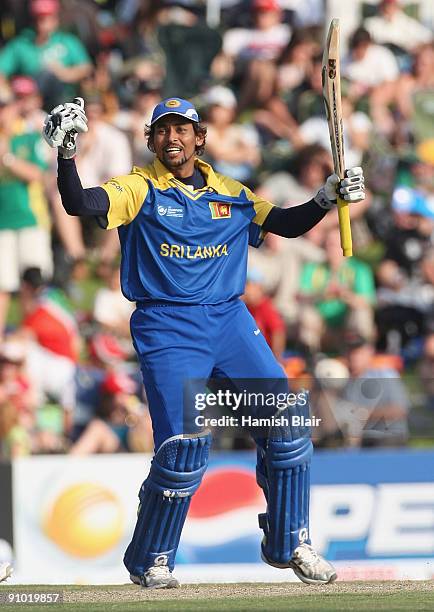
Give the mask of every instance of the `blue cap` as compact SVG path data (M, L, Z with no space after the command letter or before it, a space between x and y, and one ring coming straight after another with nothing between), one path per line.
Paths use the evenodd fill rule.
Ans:
M434 218L434 206L430 199L423 193L415 189L404 186L399 186L394 190L392 198L392 208L398 212L412 214L417 214L429 218Z
M194 106L186 100L179 98L167 98L159 103L154 109L151 120L150 125L152 125L162 117L171 114L175 114L184 117L189 120L195 122L199 122L199 116Z

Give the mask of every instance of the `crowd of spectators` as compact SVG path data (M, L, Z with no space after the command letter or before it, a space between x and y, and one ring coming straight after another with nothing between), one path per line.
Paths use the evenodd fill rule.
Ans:
M85 99L90 131L80 137L76 162L84 187L94 186L152 160L142 132L156 103L165 96L189 97L197 105L208 127L206 158L219 171L243 182L279 207L290 207L311 199L332 169L327 126L322 99L321 62L326 26L331 17L340 17L342 29L342 81L346 166L363 165L367 188L366 202L351 207L355 257L345 260L340 253L337 215L333 212L305 236L290 241L268 234L262 247L251 251L245 301L292 383L308 386L322 426L314 433L317 445L407 445L410 433L434 436L434 44L431 0L354 0L350 3L330 0L222 0L219 20L204 0L4 0L0 10L0 458L35 453L69 452L74 454L153 450L148 410L131 344L128 321L133 307L120 295L117 233L102 231L95 222L66 216L56 188L56 157L40 137L46 111L81 94Z

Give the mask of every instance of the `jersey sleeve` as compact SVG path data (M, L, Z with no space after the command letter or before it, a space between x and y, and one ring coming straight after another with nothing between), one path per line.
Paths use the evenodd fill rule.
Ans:
M258 196L248 188L244 188L247 196L253 203L254 210L255 212L255 216L252 220L252 222L259 226L262 226L271 210L274 208L274 205L268 201Z
M248 200L252 203L254 215L249 225L248 231L249 245L253 247L258 248L262 243L266 234L262 227L271 210L276 207L272 203L258 196L252 191L241 183L229 177L218 174L220 180L229 193L238 196L243 192Z
M109 200L109 210L107 214L108 225L106 229L111 229L128 224L136 217L147 196L149 188L146 179L139 174L132 172L131 174L112 178L101 186L107 193Z
M248 198L252 201L255 214L249 226L249 245L253 247L258 248L262 244L267 232L261 228L270 212L275 207L270 202L258 196L248 188L244 187L245 192Z

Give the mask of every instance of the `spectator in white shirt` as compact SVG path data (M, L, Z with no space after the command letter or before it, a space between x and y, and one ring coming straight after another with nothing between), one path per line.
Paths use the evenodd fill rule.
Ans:
M420 23L415 19L405 14L399 4L398 0L382 0L379 5L379 14L365 20L365 27L375 41L380 44L391 44L408 52L414 50L418 45L429 42L433 39L433 34L431 30Z
M240 181L249 183L252 179L254 171L259 164L261 159L258 134L253 125L238 123L234 122L237 105L236 97L230 89L222 86L213 86L205 95L205 100L208 108L207 113L207 155L211 157L214 168L218 171Z
M370 35L364 28L359 28L353 34L350 41L350 49L349 54L343 63L342 70L342 74L351 81L350 94L350 98L359 98L364 95L369 93L370 90L386 81L392 81L398 78L399 74L398 64L392 52L386 48L373 43Z
M98 290L95 297L94 310L93 315L95 320L108 332L121 337L129 338L129 323L130 317L134 309L134 305L123 296L120 289L120 274L118 266L113 266L108 282L108 286Z
M252 106L263 106L271 98L275 86L276 70L275 62L290 40L291 31L288 25L282 22L282 13L278 0L253 0L252 5L254 21L254 28L234 28L227 31L223 39L223 54L219 56L218 62L214 64L214 75L219 77L228 76L230 70L234 71L236 77L242 78L242 85L239 106L240 110ZM229 67L232 62L232 68Z

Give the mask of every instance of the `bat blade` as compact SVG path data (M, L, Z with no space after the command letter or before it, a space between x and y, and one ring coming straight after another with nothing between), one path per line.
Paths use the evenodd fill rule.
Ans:
M345 171L341 93L340 78L340 64L339 41L340 28L338 19L333 19L330 25L323 56L322 69L322 76L323 94L329 130L334 169L339 178L343 180ZM338 197L338 211L342 250L345 256L352 256L352 242L349 209L348 203Z

